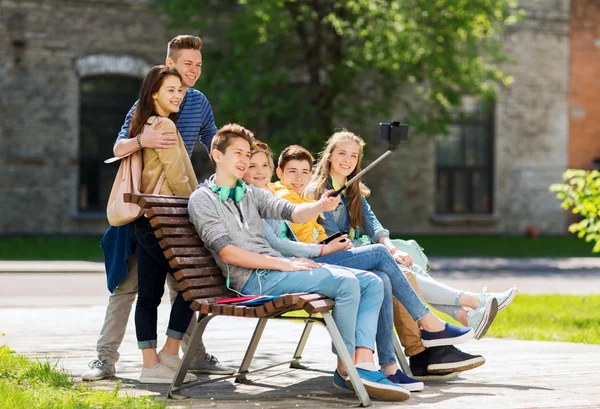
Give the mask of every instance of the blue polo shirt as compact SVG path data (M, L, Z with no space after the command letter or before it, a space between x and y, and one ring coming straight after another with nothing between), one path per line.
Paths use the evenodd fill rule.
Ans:
M201 142L209 153L212 139L217 131L211 106L207 98L199 91L189 87L179 108L177 127L188 150L190 157L197 139ZM135 244L130 235L130 225L116 227L110 226L104 235L100 244L104 254L107 277L107 286L111 294L128 274L127 260L135 251ZM125 121L118 135L117 140L128 138L130 123L137 104L137 100L126 116Z

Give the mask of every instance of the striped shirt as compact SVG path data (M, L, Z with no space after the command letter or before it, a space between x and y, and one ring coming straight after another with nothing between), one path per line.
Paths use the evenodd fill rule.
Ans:
M188 88L180 107L178 115L177 126L190 156L197 139L204 145L209 153L212 139L217 131L211 106L207 98L199 91L193 88ZM125 121L118 135L117 140L127 139L129 135L129 129L131 120L135 109L137 105L137 100L126 116Z

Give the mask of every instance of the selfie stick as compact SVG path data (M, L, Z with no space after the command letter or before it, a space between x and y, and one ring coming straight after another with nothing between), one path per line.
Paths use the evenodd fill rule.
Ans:
M390 146L389 150L388 150L383 154L364 169L362 170L351 179L348 181L341 187L330 195L330 197L335 197L339 195L343 190L347 188L348 185L350 185L357 180L368 171L387 156L392 153L395 147Z

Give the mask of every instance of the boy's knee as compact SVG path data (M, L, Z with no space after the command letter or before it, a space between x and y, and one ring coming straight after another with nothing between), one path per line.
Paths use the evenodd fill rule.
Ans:
M384 296L384 281L378 276L374 273L368 271L363 277L365 285L363 287L363 296L368 296L380 298L382 301ZM389 288L391 288L391 284L389 282L389 278L386 276L388 280Z
M338 287L338 294L342 294L349 295L353 296L359 299L360 298L361 288L359 280L352 274L344 275L340 280Z

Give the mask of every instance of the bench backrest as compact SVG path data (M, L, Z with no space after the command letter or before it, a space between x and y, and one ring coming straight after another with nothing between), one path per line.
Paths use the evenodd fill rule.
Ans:
M141 207L148 209L145 216L149 218L151 226L155 228L155 234L171 267L178 271L174 274L185 301L193 301L192 308L199 311L202 303L212 303L218 299L236 296L226 287L224 277L211 254L204 246L189 218L187 209L188 197L174 197L147 195L129 195L126 200L137 204Z

